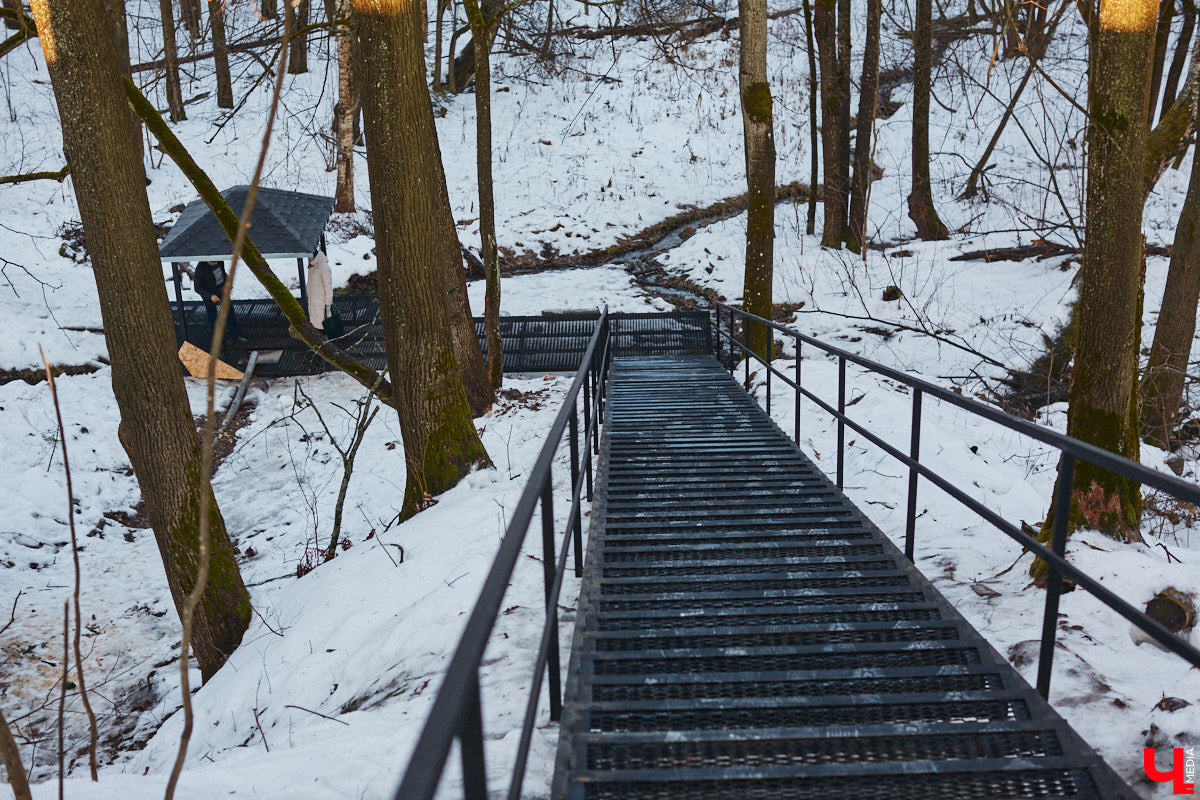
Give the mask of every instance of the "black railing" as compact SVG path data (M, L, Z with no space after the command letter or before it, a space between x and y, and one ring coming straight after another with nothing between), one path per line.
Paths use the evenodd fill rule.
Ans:
M1192 504L1200 504L1200 487L1037 424L1009 414L936 385L725 304L715 304L718 353L732 373L738 352L742 353L749 389L751 359L766 365L766 411L770 415L772 374L795 391L795 443L800 441L801 395L837 419L836 485L841 490L844 484L845 431L848 427L909 468L904 554L912 561L915 548L916 497L919 477L923 477L1048 563L1048 579L1041 638L1037 682L1038 693L1048 699L1057 625L1058 607L1064 577L1073 581L1170 651L1177 654L1196 667L1200 667L1200 651L1064 559L1075 462L1079 459ZM1060 450L1059 475L1053 500L1052 542L1048 548L918 460L923 398L925 394ZM846 367L847 361L912 388L912 410L909 453L904 453L846 415ZM837 408L802 386L801 360L804 343L838 358ZM796 345L795 380L774 368L774 335L764 337L769 343L768 359L753 352L735 335L738 321L741 328L765 326L793 339Z
M548 674L550 719L559 721L562 710L558 609L568 553L574 551L574 575L581 576L583 565L581 495L585 492L590 502L593 488L592 456L598 449L598 431L603 415L610 358L610 318L606 309L595 323L580 366L553 423L503 537L496 556L458 644L395 797L399 800L430 800L434 796L455 738L460 742L465 797L469 800L487 799L479 675L481 661L536 510L540 507L546 608L546 615L508 793L510 800L520 796L543 681ZM566 433L570 451L570 511L560 550L556 548L553 503L553 460ZM583 418L582 443L579 421L581 395Z

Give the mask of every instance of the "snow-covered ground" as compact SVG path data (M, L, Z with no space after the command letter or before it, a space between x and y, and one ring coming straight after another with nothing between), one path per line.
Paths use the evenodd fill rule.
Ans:
M312 411L296 408L293 380L254 388L254 412L215 479L215 491L238 548L257 614L243 644L220 674L196 693L197 725L179 797L388 798L424 721L446 662L567 383L538 376L506 381L515 392L477 422L496 467L474 474L416 519L394 526L405 473L395 414L381 412L366 437L350 488L343 533L352 545L332 561L296 579L297 569L328 536L341 465ZM991 38L975 36L951 42L935 80L932 126L935 196L954 237L941 243L916 243L906 213L911 87L902 83L891 94L899 109L878 125L869 233L880 246L863 257L826 251L804 231L804 207L782 204L776 213L776 301L804 304L793 320L797 330L986 399L1007 367L1027 366L1066 317L1078 265L1063 258L1015 263L948 260L964 251L1047 239L1073 244L1082 199L1082 114L1050 85L1035 78L997 149L985 203L954 200L1025 68L1018 62L991 62ZM496 55L494 114L499 245L515 254L576 254L607 247L670 216L744 191L734 30L675 46L666 60L652 40L575 41L573 55L546 66L524 56ZM98 786L87 782L79 701L70 693L67 719L73 767L68 798L160 797L180 730L176 652L180 631L150 530L125 525L139 494L116 436L117 415L106 368L59 379L80 527L87 666L108 755ZM0 448L9 456L0 494L0 627L14 616L0 643L0 705L23 739L42 797L54 796L56 694L61 673L61 607L73 584L61 460L47 387L16 381L0 385ZM1129 626L1081 591L1064 596L1052 697L1060 712L1147 797L1170 792L1141 780L1141 747L1195 744L1200 737L1200 677L1178 659L1130 639ZM38 345L58 364L95 364L106 355L91 270L62 246L61 231L79 220L69 179L0 188L0 309L11 333L0 340L0 369L40 366ZM917 562L943 593L1029 678L1034 673L1043 594L1031 587L1019 547L925 484L921 487ZM975 495L1016 522L1043 520L1054 478L1054 453L963 412L927 400L921 452L933 466L977 487ZM512 583L484 665L483 692L492 787L509 773L541 620L540 546L532 541ZM1148 545L1122 545L1097 535L1075 535L1068 556L1136 605L1168 585L1200 593L1200 534L1147 519ZM333 89L326 42L315 41L310 74L288 77L278 131L268 158L266 185L332 194L328 122ZM211 98L198 98L175 130L220 187L246 182L253 167L268 95L254 58L234 56L238 100L249 90L246 106L227 124ZM62 155L50 83L36 43L7 56L2 65L10 120L0 141L0 174L59 168ZM666 309L617 265L506 278L503 307L511 314L606 305L615 310ZM807 69L802 15L788 13L770 23L779 183L808 180ZM708 224L659 259L665 270L739 301L745 217ZM473 97L440 96L438 126L454 212L464 244L478 246ZM898 464L849 436L848 493L886 532L902 532L907 474ZM852 412L905 449L911 398L902 387L850 368ZM342 220L329 245L336 284L375 268L364 214ZM1044 63L1058 86L1082 98L1086 60L1081 26L1069 16ZM1145 230L1152 244L1170 244L1190 167L1167 172L1147 206ZM147 151L154 220L169 223L195 193L169 161ZM346 435L343 407L364 394L355 382L331 374L300 381L339 435ZM834 463L834 428L815 405L804 403L802 445L828 471ZM525 787L534 797L546 791L558 729L541 720ZM905 3L885 17L883 68L911 65ZM806 348L801 361L805 384L829 398L836 392L836 363ZM1152 336L1168 264L1148 259L1143 342ZM253 35L253 7L231 3L232 38ZM603 10L558 3L566 24L593 24ZM133 60L156 57L155 26L142 24ZM777 382L773 406L784 430L792 430L791 398ZM184 85L187 99L211 89L206 64ZM1041 410L1041 420L1062 430L1066 411L1060 404ZM1163 695L1193 703L1179 712L1154 709ZM368 208L365 159L359 154L358 198ZM1165 453L1146 447L1144 463L1162 469ZM578 585L569 577L561 604L572 609ZM234 296L263 294L245 275ZM202 386L188 382L194 410L202 409ZM879 299L890 284L903 290L900 302ZM441 787L448 797L459 785L453 768ZM562 645L568 646L572 614L563 611ZM473 284L472 306L481 309L482 285ZM129 5L152 17L158 4Z

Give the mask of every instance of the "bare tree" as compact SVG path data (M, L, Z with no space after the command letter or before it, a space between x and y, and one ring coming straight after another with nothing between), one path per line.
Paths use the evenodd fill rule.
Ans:
M408 517L425 507L431 498L456 484L474 465L489 460L475 430L447 320L446 289L449 270L462 270L428 92L421 32L424 16L416 3L397 4L386 0L353 0L356 73L363 107L370 185L376 233L380 304L389 369L395 380L396 405L405 445L407 478L401 516Z
M768 319L772 317L775 162L776 155L773 133L773 102L767 74L767 0L739 0L739 78L748 198L743 307L748 312ZM766 359L771 355L771 330L762 325L747 325L747 339L749 349Z
M860 90L854 158L854 167L847 235L848 248L857 253L864 252L866 240L867 202L871 182L872 158L872 132L876 116L878 101L880 34L882 0L867 0L866 38L864 43L862 77L860 83Z
M234 104L224 14L224 6L225 0L208 0L208 6L213 48L213 54L217 92L217 105L221 108L233 108Z
M839 164L841 139L842 105L849 100L839 95L837 35L837 0L816 0L814 16L814 30L820 61L822 158L824 178L822 192L824 217L821 246L841 249L844 240L847 211L844 201L846 196L845 189L838 181L843 172Z
M1148 100L1158 2L1154 0L1132 0L1122 3L1102 3L1092 42L1089 106L1085 247L1075 314L1075 358L1070 386L1067 434L1137 461L1139 449L1137 370L1141 325L1141 284L1144 267L1144 241L1142 235L1143 160L1148 126ZM1141 498L1139 484L1081 460L1075 467L1070 522L1102 531L1118 539L1140 541ZM1045 572L1045 564L1039 561L1034 566L1035 577ZM1043 526L1042 536L1049 536L1052 513Z
M918 237L924 240L935 240L948 238L948 231L938 216L932 197L929 157L929 111L931 91L932 51L932 0L914 0L915 19L913 40L914 52L914 90L912 136L912 187L908 199L909 216L916 225Z
M337 65L338 83L338 96L335 104L333 125L335 141L336 163L335 212L355 212L354 173L355 122L359 112L357 92L355 86L352 53L352 37L347 21L350 15L350 0L334 0L333 7Z
M93 268L111 363L113 391L122 416L118 435L129 456L162 557L173 599L181 608L195 581L202 503L212 516L212 575L195 616L196 654L204 677L213 675L240 641L251 615L250 602L212 490L202 492L202 455L174 348L174 332L160 265L139 150L133 140L122 77L108 26L94 24L105 15L104 0L34 0L33 8L62 123L63 141Z
M164 61L166 77L166 88L169 113L171 122L178 122L186 119L186 113L183 102L175 37L176 28L171 0L159 0L164 46Z

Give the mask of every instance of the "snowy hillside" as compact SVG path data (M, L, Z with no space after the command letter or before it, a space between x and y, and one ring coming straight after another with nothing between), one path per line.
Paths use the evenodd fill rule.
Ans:
M337 436L350 436L346 408L366 393L338 373L254 384L232 448L213 482L256 612L242 645L216 677L195 692L197 722L178 798L391 798L502 533L569 382L564 375L507 377L501 399L475 423L496 466L476 472L414 519L396 524L406 471L397 415L385 407L368 431L350 487L340 555L310 571L329 534L342 463L297 385L316 403ZM79 215L69 179L0 186L0 319L0 452L7 454L0 498L0 706L17 734L39 798L57 797L57 704L62 672L62 604L74 587L63 468L48 386L11 378L48 360L83 373L59 377L79 528L87 678L101 724L100 783L87 780L86 721L76 692L67 692L68 798L160 798L181 732L178 668L180 629L152 532L137 515L138 488L121 445L93 274L78 243ZM795 329L993 403L1009 370L1028 368L1067 319L1079 264L1077 254L1019 261L953 260L967 252L1044 240L1075 247L1082 201L1086 31L1069 13L1043 64L1059 90L1039 78L999 142L986 198L955 200L1024 71L1020 63L993 60L991 36L968 31L950 40L935 72L932 136L935 199L953 237L943 242L917 242L906 210L912 84L900 79L890 93L895 113L879 120L866 256L823 250L806 230L804 200L777 205L774 294ZM504 312L518 316L563 309L660 310L700 289L741 301L746 215L699 216L662 243L633 237L668 219L745 192L735 26L668 48L649 38L579 39L550 64L496 47L493 108L499 246L526 273L504 278ZM1200 675L1175 656L1132 640L1129 625L1079 590L1064 596L1051 702L1144 797L1167 797L1171 789L1142 778L1142 748L1200 741ZM917 565L987 639L1032 682L1044 594L1033 588L1020 547L924 483L918 503ZM962 412L929 402L921 452L1007 518L1037 526L1049 509L1057 453ZM541 545L528 541L486 658L482 687L491 787L509 775L542 621ZM1081 532L1070 543L1067 557L1138 607L1167 585L1200 594L1200 514L1186 508L1176 517L1147 512L1142 546ZM173 128L220 188L248 182L271 93L255 57L234 54L235 96L247 102L231 119L215 105L209 61L187 65L184 89L190 119ZM333 195L330 119L336 89L328 40L315 36L309 74L287 77L264 185ZM0 141L0 174L59 169L63 163L54 97L36 40L2 59L8 118ZM809 183L808 78L803 15L787 0L773 1L769 62L775 109L778 184ZM479 249L473 96L438 94L438 130L455 219L464 245ZM850 440L846 492L884 531L902 541L907 471L879 451ZM850 369L852 415L906 448L910 410L908 390ZM328 244L336 287L376 269L368 213L335 219ZM169 226L196 192L168 158L146 148L154 222ZM1191 157L1165 175L1145 208L1148 244L1171 245ZM886 4L881 67L900 70L912 64L907 3ZM558 733L543 707L525 787L529 796L547 797ZM827 473L834 468L835 425L812 403L804 403L802 446ZM1151 341L1164 288L1167 258L1149 257L1142 342ZM836 395L837 362L805 350L801 363L805 384L828 399ZM142 0L133 61L152 61L162 49L151 24L158 4ZM230 4L230 39L270 32L252 5ZM563 591L560 642L569 649L579 582L569 576ZM560 2L563 26L594 26L603 11ZM776 382L773 410L784 431L792 431L792 395ZM1065 402L1038 408L1037 420L1065 431ZM358 148L359 209L370 208L365 156ZM1144 445L1142 462L1164 471L1169 453ZM233 296L267 296L249 275L242 275ZM203 414L203 384L188 378L193 412ZM1200 477L1195 448L1184 453L1183 478ZM456 758L441 796L461 795ZM147 95L164 105L163 87L146 71ZM483 283L469 285L473 311L482 314ZM787 373L797 368L790 346L775 365ZM1192 704L1177 712L1157 705L1164 696ZM557 472L564 493L567 455L560 451ZM901 300L880 299L889 285L901 288ZM295 289L294 267L278 269Z

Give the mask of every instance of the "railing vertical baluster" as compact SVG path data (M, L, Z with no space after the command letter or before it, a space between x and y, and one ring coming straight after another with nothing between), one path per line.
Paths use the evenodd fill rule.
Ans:
M463 714L459 721L458 729L463 775L463 789L466 800L487 800L486 773L479 680L477 670L466 687L466 700Z
M590 503L593 499L593 466L592 462L593 448L593 443L596 439L598 424L593 418L591 408L590 393L594 378L589 370L589 386L585 391L585 427L584 434L586 440L584 450L585 459L587 499Z
M570 523L573 528L574 561L575 577L581 577L583 566L581 511L576 501L579 491L579 452L578 441L577 404L573 403L572 413L569 418L569 436L571 467L571 491L570 496L571 506L574 510Z
M837 450L836 483L838 489L844 489L844 457L845 423L842 417L845 413L845 378L846 360L844 355L839 355L838 409L839 415L837 425Z
M583 390L584 419L585 425L586 451L590 453L593 445L592 441L591 412L592 372L590 364L588 370L585 374L585 378Z
M553 626L557 631L558 623L557 607L550 593L555 578L556 566L554 539L553 490L552 469L547 474L546 482L542 490L541 497L544 572L547 612ZM557 721L561 718L562 702L560 683L559 644L557 636L552 636L550 642L549 654L547 662L551 720Z
M1063 578L1057 566L1049 564L1047 591L1038 666L1037 689L1043 698L1048 700L1056 640L1058 612ZM1069 521L1075 459L1073 455L1063 452L1061 456L1053 506L1053 519L1051 550L1056 555L1064 557Z
M750 392L750 352L747 348L742 354L745 367L745 376L744 387L746 391ZM745 334L748 327L744 324L743 327L743 347L748 347L748 345Z
M914 560L915 544L915 526L918 480L919 474L915 466L910 466L909 473L908 498L906 518L905 553L910 562ZM923 391L914 387L910 431L910 457L915 461L919 461L919 453L921 422L921 415Z
M794 436L797 447L800 441L801 391L802 354L801 351L802 343L798 338L795 340L796 348L795 372L794 370L796 387L795 392L795 403L794 412L795 416L794 427Z
M774 338L773 331L769 328L765 328L766 332L769 338L768 357L766 366L767 370L766 375L766 412L769 417L771 414L771 399L772 377L774 354Z

